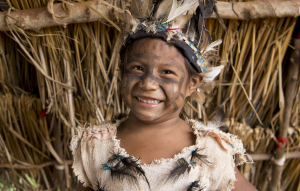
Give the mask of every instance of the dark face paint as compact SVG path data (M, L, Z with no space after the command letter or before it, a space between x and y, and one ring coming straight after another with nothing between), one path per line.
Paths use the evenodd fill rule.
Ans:
M178 118L186 97L189 82L187 69L184 63L184 59L180 52L175 47L167 45L164 41L157 39L146 38L138 41L134 44L133 48L129 54L127 62L124 68L125 69L122 81L121 95L127 106L131 109L131 113L141 120L147 122L156 122L165 121L174 117ZM153 104L145 106L145 104L136 98L141 98L145 101L150 101L157 100L162 101L158 104Z

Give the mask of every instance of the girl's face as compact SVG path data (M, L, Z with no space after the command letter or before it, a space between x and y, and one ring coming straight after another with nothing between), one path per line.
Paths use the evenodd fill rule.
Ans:
M136 116L140 120L149 123L155 123L165 121L174 118L178 118L185 101L185 98L191 94L197 87L197 82L189 79L187 68L186 68L182 54L173 46L167 45L162 39L149 38L145 38L135 42L128 56L127 62L124 68L121 91L121 95L126 104L131 110L131 114Z

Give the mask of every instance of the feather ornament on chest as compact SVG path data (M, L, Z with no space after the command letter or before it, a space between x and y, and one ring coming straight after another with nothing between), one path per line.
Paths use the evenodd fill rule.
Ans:
M150 189L150 185L145 173L145 172L141 167L137 159L136 159L132 156L123 156L118 153L113 153L111 157L108 159L107 163L103 164L103 169L106 170L110 170L111 172L111 178L115 180L122 180L123 178L127 179L130 183L138 185L138 178L140 177L144 179L147 183Z

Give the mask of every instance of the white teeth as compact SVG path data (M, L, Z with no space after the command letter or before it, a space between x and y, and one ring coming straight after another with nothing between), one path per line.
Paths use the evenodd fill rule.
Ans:
M153 104L157 104L161 102L157 100L149 100L138 97L137 98L138 100L144 102L144 103Z

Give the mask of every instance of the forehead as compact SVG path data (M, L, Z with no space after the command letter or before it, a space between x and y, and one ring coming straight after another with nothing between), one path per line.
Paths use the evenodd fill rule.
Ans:
M156 38L144 38L134 42L129 53L129 56L136 54L144 55L151 54L154 56L157 61L162 61L164 62L169 60L173 60L177 62L185 68L184 59L184 58L180 51L174 46L168 44L164 41L160 39Z

